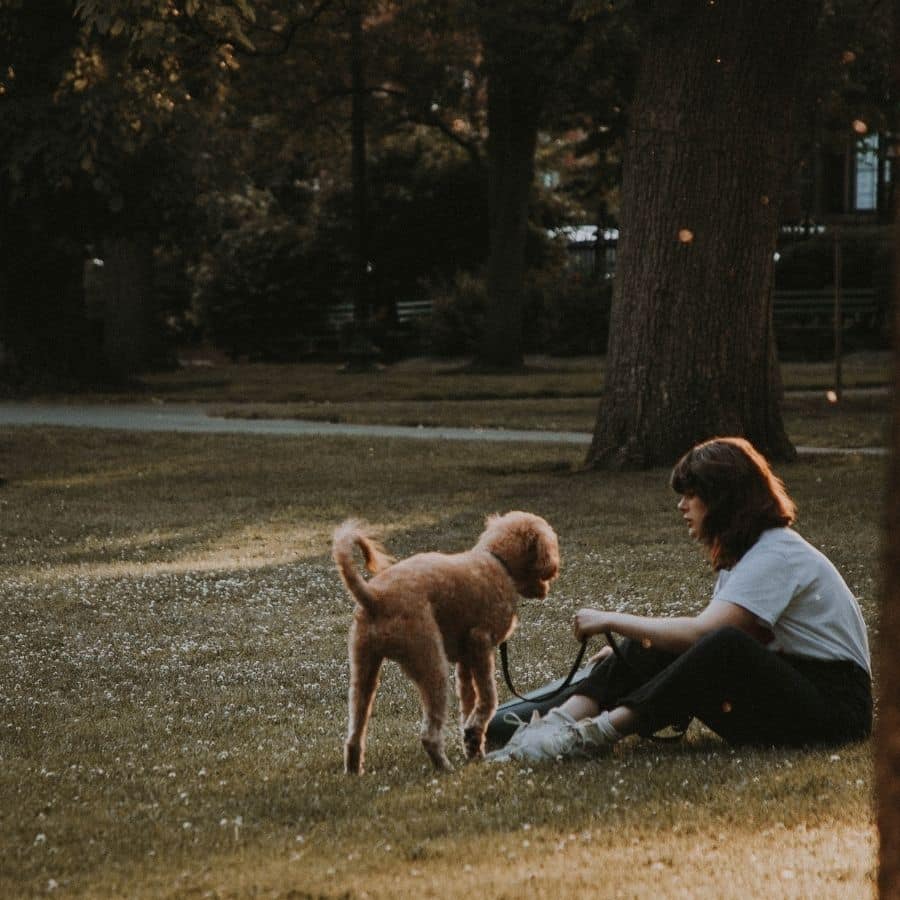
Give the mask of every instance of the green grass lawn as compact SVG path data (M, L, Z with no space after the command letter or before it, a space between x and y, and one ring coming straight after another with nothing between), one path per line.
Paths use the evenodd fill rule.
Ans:
M331 402L225 404L211 406L212 414L243 418L289 418L339 423L366 424L374 422L393 425L498 428L592 433L598 406L598 398L553 398L528 398L440 401L395 400ZM785 425L792 440L797 446L840 447L849 448L883 446L886 440L889 399L886 394L847 394L838 405L828 401L825 392L789 393L783 404Z
M363 374L344 374L336 363L268 364L235 364L213 354L173 371L147 374L137 379L131 389L80 395L78 399L103 401L153 399L164 402L188 402L233 405L262 404L337 404L397 402L428 403L442 401L477 402L489 400L597 399L602 389L605 364L604 357L527 357L525 371L508 374L488 374L471 371L462 359L412 358ZM890 354L875 351L848 355L843 361L843 384L848 388L887 386L890 378ZM828 362L785 362L780 366L785 389L824 392L834 386L834 365Z
M590 433L594 426L603 379L604 359L597 357L561 358L530 357L526 372L504 375L471 373L460 360L410 359L368 374L344 374L336 364L314 363L293 365L231 364L219 359L213 364L142 376L130 391L81 395L64 399L82 402L140 401L204 403L212 414L245 418L292 418L341 423L558 430ZM843 382L848 391L837 405L828 401L826 392L833 386L834 367L829 363L784 363L781 368L786 392L783 413L790 438L799 446L867 447L884 445L887 426L889 362L885 353L850 354L843 363Z
M582 604L608 605L639 613L685 613L702 608L710 594L713 575L683 531L664 470L621 474L580 472L580 448L389 440L128 434L56 429L9 429L0 436L2 539L0 543L0 699L0 835L0 896L262 897L632 897L872 897L875 849L869 744L832 751L735 751L698 726L674 748L628 739L611 758L556 766L464 766L457 735L450 739L454 773L435 777L417 740L418 705L415 690L393 665L387 666L370 732L367 775L353 780L340 772L347 683L346 636L352 609L329 560L330 532L346 515L362 516L376 526L393 553L463 549L475 540L485 513L522 507L543 514L560 533L563 570L547 602L523 601L510 655L519 688L536 686L567 669L576 649L567 621ZM799 530L834 559L859 598L874 638L883 462L857 456L806 459L781 470L800 506Z

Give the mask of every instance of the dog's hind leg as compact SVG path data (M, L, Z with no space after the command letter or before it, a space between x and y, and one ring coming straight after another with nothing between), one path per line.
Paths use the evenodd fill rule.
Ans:
M367 729L375 694L378 684L383 657L367 652L363 644L359 642L352 642L350 650L351 674L349 692L349 713L348 736L345 743L344 752L345 772L349 774L361 774L363 770Z
M404 670L416 684L420 693L424 717L421 736L422 745L437 770L448 771L453 769L444 751L444 729L447 712L448 688L448 662L439 637L432 640L417 643L416 653L405 658L401 663Z
M468 720L474 709L476 701L476 693L471 668L463 661L458 661L456 668L456 686L459 703L460 730L464 731L468 723Z
M471 760L483 758L486 727L497 709L497 696L494 675L494 665L493 642L489 634L474 630L469 636L467 642L467 653L477 698L472 711L464 724L464 742L467 759Z

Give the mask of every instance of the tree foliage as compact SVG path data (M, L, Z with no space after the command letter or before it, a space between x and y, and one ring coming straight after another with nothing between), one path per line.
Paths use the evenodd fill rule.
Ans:
M458 272L482 272L489 295L479 352L488 365L517 365L530 341L529 281L542 258L534 233L565 221L615 223L620 210L619 175L639 45L648 38L635 24L646 3L606 4L587 0L508 4L477 0L378 2L247 0L54 0L39 4L0 0L0 119L2 341L21 359L74 372L91 358L92 325L85 320L80 273L85 259L101 253L106 241L129 240L153 253L157 313L191 326L187 297L195 290L194 313L211 308L213 285L231 283L242 261L248 272L243 318L250 319L264 281L266 235L296 236L298 260L317 253L328 265L293 266L299 295L315 295L316 308L349 298L353 215L349 195L352 85L351 11L360 8L365 45L368 221L365 235L367 286L378 316L390 318L394 303L453 283ZM886 0L841 0L828 6L818 28L822 53L805 68L809 106L835 137L846 140L850 115L874 129L885 121L883 39L864 20L869 9L880 16ZM311 272L322 282L310 289Z
M120 8L138 30L132 32L121 18L104 19L95 3L88 11L66 0L53 0L44 4L5 4L0 10L0 29L9 60L0 98L0 187L4 205L2 233L3 339L21 369L40 369L77 375L98 374L103 365L93 326L85 318L81 273L85 259L99 252L105 240L128 238L151 246L177 239L191 231L195 185L191 165L202 106L190 92L203 93L201 82L214 93L218 70L203 66L204 82L191 67L188 47L198 47L194 38L163 25L175 9L148 4ZM151 18L138 20L138 13L147 13Z

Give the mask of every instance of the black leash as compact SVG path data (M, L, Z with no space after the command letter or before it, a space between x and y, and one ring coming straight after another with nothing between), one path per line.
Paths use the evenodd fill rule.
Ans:
M537 696L525 697L515 689L510 675L508 659L508 642L504 641L499 646L502 670L507 686L513 695L521 700L534 703L544 702L559 695L569 687L581 665L587 647L588 639L584 638L575 660L568 674L560 686ZM604 635L616 658L627 668L633 669L631 663L625 658L611 632L607 631ZM487 550L501 565L512 578L511 570L505 559L493 551ZM662 741L667 740L678 739L681 735L675 738L653 738Z
M587 647L588 639L584 638L582 642L574 663L566 678L559 687L536 696L524 696L515 690L509 672L507 641L502 642L499 646L503 675L510 691L519 699L532 703L539 703L556 697L568 688L581 665ZM655 734L650 736L651 740L660 743L670 743L680 741L684 736L687 727L674 726L674 734L668 735ZM603 633L616 658L626 667L633 670L633 666L624 656L617 642L609 631Z
M499 646L502 670L508 688L517 698L530 702L542 702L560 694L570 685L582 662L587 646L587 638L584 638L572 667L562 685L536 697L525 697L516 691L511 678L509 670L507 641L502 642ZM491 550L486 551L499 562L512 579L512 572L509 565L503 557Z
M611 632L603 632L608 644L612 649L613 653L620 662L629 669L633 669L632 665L625 658Z
M510 675L508 659L508 642L504 641L499 646L503 674L507 685L512 694L520 699L530 702L543 702L560 694L569 687L581 665L587 648L588 639L584 638L575 660L568 674L560 686L537 696L525 697L515 689ZM604 632L605 637L614 654L621 663L631 669L630 663L626 660L617 643L610 632Z
M584 638L573 665L562 685L543 694L536 696L526 697L517 692L512 682L509 671L507 641L502 642L499 646L503 674L509 690L517 697L528 702L542 702L558 695L564 691L571 683L582 662L587 646L587 639Z

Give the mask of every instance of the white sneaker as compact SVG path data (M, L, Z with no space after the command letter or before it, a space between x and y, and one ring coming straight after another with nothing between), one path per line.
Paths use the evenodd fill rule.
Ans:
M553 708L542 719L535 713L530 723L518 729L505 747L488 755L486 759L493 762L505 762L511 760L535 762L550 761L562 758L588 757L594 752L610 745L611 741L598 727L594 720L588 719L578 722L571 715L559 708Z
M490 762L505 762L513 758L513 751L517 749L522 741L525 730L531 725L540 720L539 712L534 709L530 722L526 722L515 713L507 713L504 717L503 721L508 724L516 724L518 727L504 746L485 755L484 760Z

